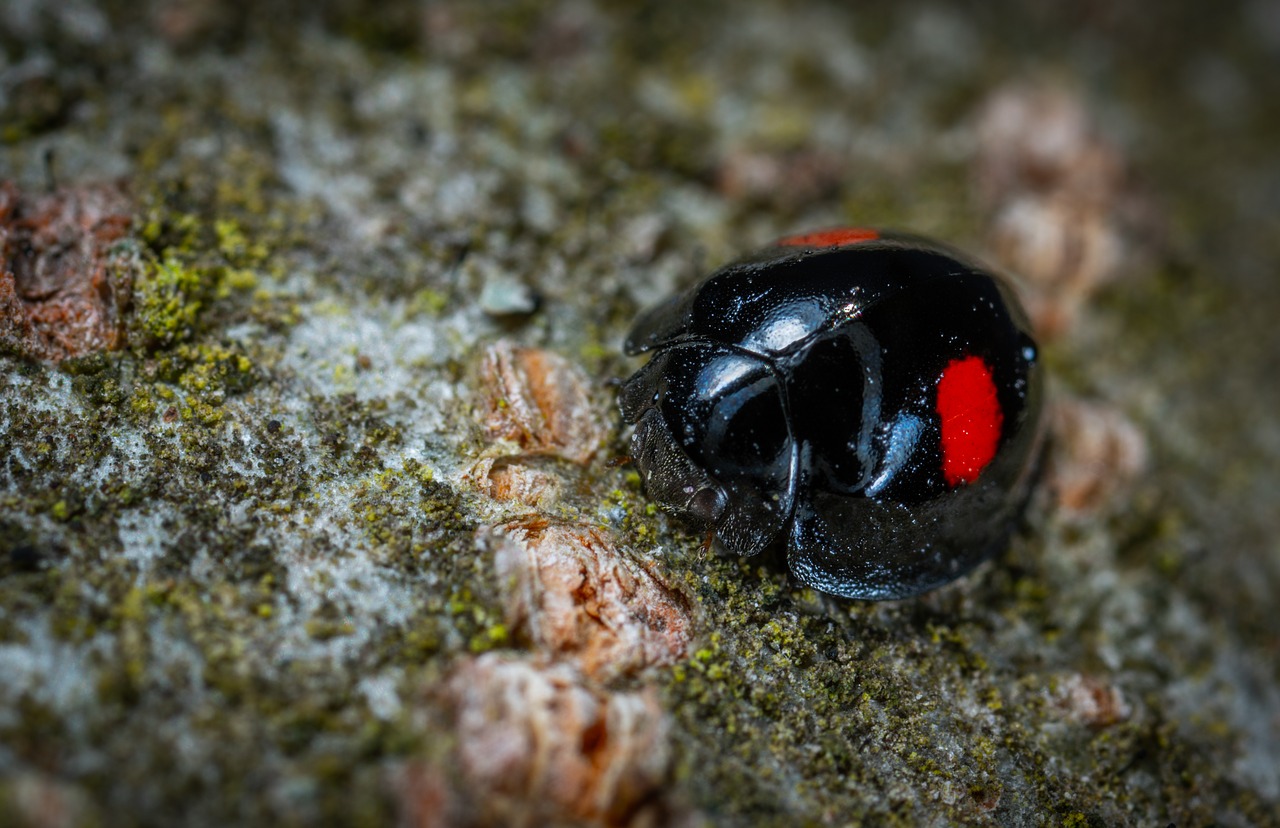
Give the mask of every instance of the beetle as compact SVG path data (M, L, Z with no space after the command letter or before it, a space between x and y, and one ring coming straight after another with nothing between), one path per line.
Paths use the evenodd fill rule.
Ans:
M1001 276L955 249L912 234L863 228L841 228L790 236L720 269L637 319L623 347L628 355L650 354L650 361L622 384L618 401L624 421L634 426L630 449L648 495L673 514L711 533L722 548L745 557L781 546L792 574L816 590L853 599L897 599L928 591L964 574L1005 547L1032 488L1041 439L1042 380L1037 346L1012 288Z

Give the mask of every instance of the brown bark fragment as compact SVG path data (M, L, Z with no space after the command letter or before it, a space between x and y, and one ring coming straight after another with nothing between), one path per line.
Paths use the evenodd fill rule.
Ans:
M56 361L97 351L123 348L126 338L123 317L130 300L132 281L130 269L110 260L111 246L126 235L130 227L129 202L119 187L89 186L42 195L24 194L11 182L0 182L0 346L28 357Z
M1144 236L1154 236L1159 222L1152 207L1134 185L1127 160L1115 145L1105 138L1081 97L1059 84L1016 82L997 89L987 100L977 118L978 153L975 162L976 188L990 216L988 240L998 260L1025 280L1027 309L1039 335L1050 339L1072 328L1085 301L1102 285L1136 263Z
M666 778L670 761L667 733L669 725L652 687L638 693L609 693L589 687L578 672L565 664L543 664L500 653L489 653L460 663L444 686L445 704L453 719L456 736L456 771L483 824L542 824L572 820L609 825L631 825L645 805L653 805Z
M517 502L535 509L545 510L551 507L559 498L562 486L562 479L557 475L523 464L486 458L475 464L466 475L478 489L496 500Z
M1122 495L1147 466L1148 450L1145 435L1117 409L1098 403L1068 399L1059 401L1051 408L1051 420L1055 441L1047 478L1048 487L1055 493L1059 508L1078 516L1094 514Z
M589 396L587 382L580 369L559 355L542 349L518 347L506 340L493 344L484 354L480 369L479 415L489 439L512 441L522 454L552 456L584 465L592 458L604 440L605 429Z
M1132 711L1119 689L1096 676L1074 673L1060 680L1055 697L1056 706L1072 719L1093 729L1100 730L1126 720L1131 716Z
M636 674L647 668L674 664L687 658L692 638L693 623L690 608L682 596L662 584L649 571L620 551L603 531L585 524L556 522L540 516L520 519L487 531L485 540L493 545L496 566L505 594L508 624L526 634L537 647L557 657L574 661L586 675L601 681Z

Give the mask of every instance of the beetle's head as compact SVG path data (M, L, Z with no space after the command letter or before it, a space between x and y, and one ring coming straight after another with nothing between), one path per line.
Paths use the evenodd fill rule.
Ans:
M698 526L713 528L722 544L735 553L749 555L760 551L776 537L790 515L792 495L793 444L786 418L781 389L772 369L759 358L716 344L697 342L669 345L659 350L648 364L624 384L619 400L624 419L635 424L631 450L649 496L679 517Z

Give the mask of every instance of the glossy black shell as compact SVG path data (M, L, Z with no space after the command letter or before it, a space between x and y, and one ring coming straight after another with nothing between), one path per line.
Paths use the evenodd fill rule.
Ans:
M627 354L652 353L649 363L626 381L619 396L623 418L635 426L631 450L649 496L680 517L712 530L724 548L748 556L782 543L793 575L821 591L852 598L887 599L914 595L953 580L1004 547L1026 499L1039 433L1041 387L1035 346L1013 293L1003 280L958 252L918 237L880 232L876 238L827 247L781 244L723 268L638 319L625 344ZM938 378L954 361L976 356L987 366L1002 415L994 454L974 480L956 483L943 474Z

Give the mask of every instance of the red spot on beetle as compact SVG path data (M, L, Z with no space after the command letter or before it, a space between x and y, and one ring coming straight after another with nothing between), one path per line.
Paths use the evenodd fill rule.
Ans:
M878 230L867 228L835 228L826 230L784 237L775 242L777 246L816 247L834 247L876 240L880 238Z
M936 407L941 421L941 443L943 472L948 485L953 488L962 483L973 483L995 456L1003 423L1003 414L990 368L980 357L971 356L951 361L943 371L938 383Z

